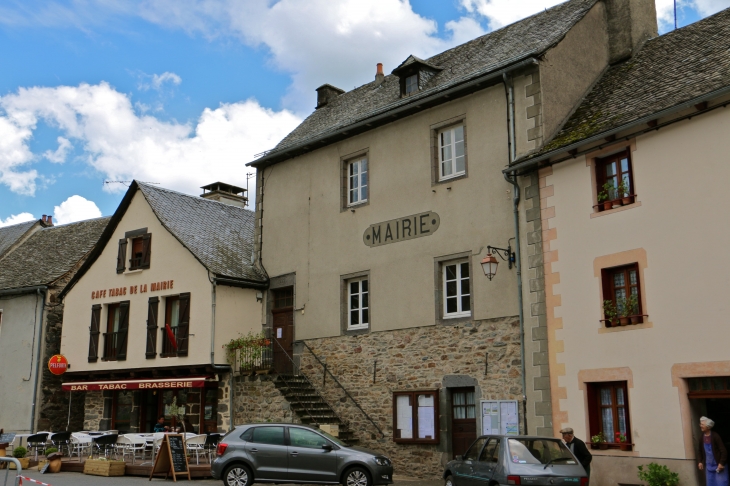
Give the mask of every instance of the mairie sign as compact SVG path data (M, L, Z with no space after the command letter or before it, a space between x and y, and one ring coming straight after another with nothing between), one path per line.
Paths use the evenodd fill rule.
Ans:
M48 362L48 367L50 372L55 375L61 375L67 371L68 365L68 361L66 357L62 355L58 354L51 357Z
M398 242L431 235L439 228L440 222L440 218L438 214L431 211L413 215L374 224L367 228L363 235L363 240L366 246L373 247L381 246L386 244Z

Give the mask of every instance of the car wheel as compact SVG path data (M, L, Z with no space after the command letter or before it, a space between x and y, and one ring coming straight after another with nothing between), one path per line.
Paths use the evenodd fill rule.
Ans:
M452 476L450 475L448 475L445 480L444 486L454 486L454 484L455 484Z
M253 482L253 478L249 469L245 466L236 464L229 467L225 470L223 477L223 483L227 486L250 486Z
M372 482L367 472L363 468L354 468L348 471L346 474L344 482L343 481L344 486L371 486Z

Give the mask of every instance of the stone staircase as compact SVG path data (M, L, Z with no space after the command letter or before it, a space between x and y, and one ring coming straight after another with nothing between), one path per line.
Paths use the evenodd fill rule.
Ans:
M303 424L314 425L337 425L339 429L339 438L348 445L356 445L358 441L346 422L342 420L313 386L306 377L300 375L286 374L278 374L274 382L275 386L286 399Z

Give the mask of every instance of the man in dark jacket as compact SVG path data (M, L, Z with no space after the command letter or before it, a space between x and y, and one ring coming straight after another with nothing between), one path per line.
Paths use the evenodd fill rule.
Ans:
M590 464L592 460L592 456L588 449L583 441L575 437L572 428L563 428L560 432L567 446L576 457L584 468L589 478L590 476Z

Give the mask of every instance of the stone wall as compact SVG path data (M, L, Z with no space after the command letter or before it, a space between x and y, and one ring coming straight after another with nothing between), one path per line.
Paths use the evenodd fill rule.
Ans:
M239 425L249 423L279 422L290 423L300 423L299 419L291 409L289 403L274 385L275 375L257 375L253 376L234 376L234 424Z
M82 429L92 431L101 430L100 425L104 416L104 401L103 392L99 391L94 391L90 392L86 392L84 404L85 414Z
M218 392L217 417L218 432L225 433L231 429L230 398L230 384L229 373L220 374L220 378Z
M370 417L383 433L384 438L329 376L323 381L323 368L306 348L298 351L301 370L319 390L321 394L348 424L359 440L359 445L384 453L393 460L396 474L426 478L440 478L445 463L452 458L450 430L450 386L475 386L477 408L480 399L522 400L519 321L515 316L501 319L474 321L452 326L432 326L359 335L307 340L308 345ZM438 388L440 407L440 443L436 445L406 445L393 443L393 391ZM277 402L272 395L270 409Z

